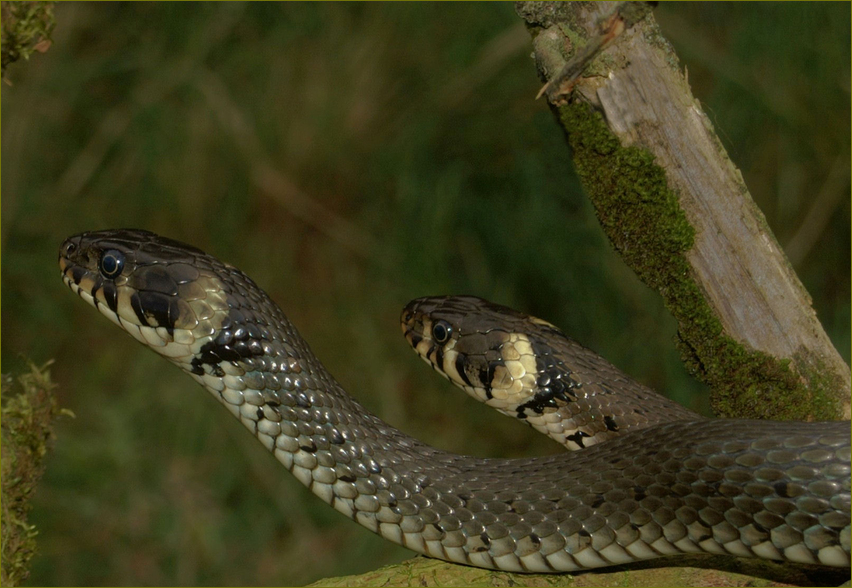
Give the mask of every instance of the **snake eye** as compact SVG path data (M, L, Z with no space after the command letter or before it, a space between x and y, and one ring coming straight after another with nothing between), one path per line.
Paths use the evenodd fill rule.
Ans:
M432 337L435 342L439 344L444 344L449 340L452 333L452 326L447 322L443 320L438 320L432 326Z
M116 250L107 250L102 255L99 265L99 271L105 278L112 279L121 274L125 263L125 258L123 254Z

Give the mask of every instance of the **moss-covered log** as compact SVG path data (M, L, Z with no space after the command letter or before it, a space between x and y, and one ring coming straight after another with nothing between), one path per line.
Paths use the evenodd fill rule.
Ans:
M843 582L845 571L821 569L813 566L791 566L762 561L711 556L677 557L668 565L655 561L590 571L578 574L517 574L457 565L424 557L418 557L364 574L322 579L309 586L526 586L539 587L664 586L786 586L837 585Z

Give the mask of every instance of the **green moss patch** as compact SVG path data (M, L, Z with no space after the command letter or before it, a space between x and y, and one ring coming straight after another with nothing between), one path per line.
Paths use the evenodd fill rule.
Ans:
M2 50L0 50L2 73L5 77L6 67L20 59L28 60L33 52L45 52L49 47L52 32L55 26L55 20L53 11L54 2L38 1L2 2Z
M52 423L60 414L72 415L69 411L60 409L52 391L55 387L50 378L48 363L41 367L31 365L31 371L19 377L20 392L14 393L12 376L4 375L2 382L2 520L2 575L0 579L3 586L17 586L29 576L29 563L35 552L35 538L37 534L35 527L27 522L31 498L44 470L43 462L54 439Z

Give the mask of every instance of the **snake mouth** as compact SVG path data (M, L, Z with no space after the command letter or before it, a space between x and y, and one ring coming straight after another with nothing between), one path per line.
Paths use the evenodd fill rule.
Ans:
M67 270L63 268L63 273L62 277L63 281L69 288L73 292L89 304L97 308L98 308L99 304L98 300L91 295L90 291L80 286L72 277L68 275Z
M117 311L118 305L117 289L114 283L108 283L98 274L88 250L81 245L84 235L67 239L60 248L59 265L63 281L69 288L73 292L86 302L97 309L100 313L125 330L129 330L127 325L123 322Z

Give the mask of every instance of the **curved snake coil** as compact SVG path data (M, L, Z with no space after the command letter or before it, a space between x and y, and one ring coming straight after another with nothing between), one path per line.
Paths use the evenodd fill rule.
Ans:
M330 375L279 308L242 272L195 248L141 230L88 232L65 240L58 259L65 284L129 334L180 367L224 404L296 478L337 510L385 538L429 556L482 567L521 572L566 572L678 554L704 552L842 567L850 566L850 445L849 422L815 423L704 419L654 394L544 322L470 297L420 299L403 310L403 330L412 346L439 371L497 408L525 420L576 451L548 457L521 459L486 459L440 451L393 428L363 408Z

